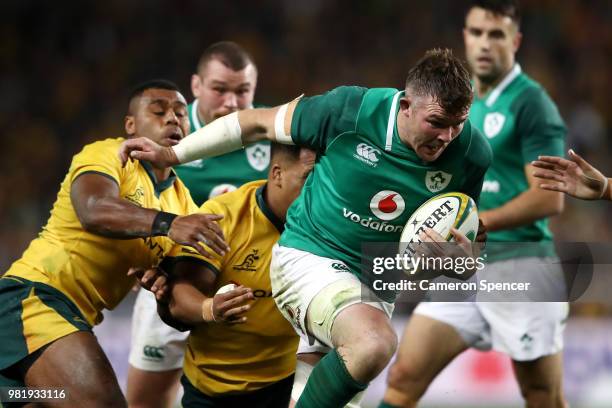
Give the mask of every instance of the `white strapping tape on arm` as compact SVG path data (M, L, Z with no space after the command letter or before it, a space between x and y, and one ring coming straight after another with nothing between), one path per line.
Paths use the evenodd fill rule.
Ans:
M293 145L294 143L290 135L285 134L285 120L286 114L288 107L288 103L281 106L275 116L275 137L277 142L284 144L289 144Z
M207 157L212 157L228 153L239 149L243 147L241 136L242 132L240 126L238 118L238 112L234 112L223 117L217 119L184 138L178 145L172 147L180 163L186 163L195 160Z

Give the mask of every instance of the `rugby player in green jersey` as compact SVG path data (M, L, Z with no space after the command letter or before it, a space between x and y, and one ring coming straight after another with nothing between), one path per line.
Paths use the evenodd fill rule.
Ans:
M201 54L197 67L197 72L192 75L191 88L195 99L188 107L191 133L218 118L239 110L252 108L257 82L257 68L251 56L238 44L228 41L221 41L210 46ZM200 206L208 199L223 193L235 190L245 183L266 178L270 159L270 147L268 142L260 142L252 145L245 149L204 160L200 159L177 166L175 170L181 179L187 186L196 204Z
M172 407L176 397L188 333L175 330L161 321L157 314L155 298L148 291L140 291L135 302L133 315L127 393L129 405L133 408ZM257 81L257 70L252 58L241 46L233 42L223 41L209 46L200 57L197 68L191 79L192 92L196 99L187 108L191 133L216 119L236 111L252 107ZM197 160L174 167L175 171L187 187L198 207L211 197L234 190L245 183L266 178L270 159L270 147L267 141L251 145L246 149L203 160Z
M521 41L519 10L515 2L510 0L483 0L474 2L466 14L464 36L467 58L473 74L474 100L469 116L472 125L480 129L490 144L495 158L486 174L480 201L480 216L488 231L488 264L483 273L488 278L509 273L515 281L548 277L562 281L562 270L551 243L552 235L548 227L547 217L561 213L563 206L563 195L557 192L540 189L538 180L534 179L532 162L542 155L563 155L566 129L555 104L540 85L523 73L514 58ZM417 307L405 330L396 361L390 368L387 391L381 407L415 407L433 379L459 354L470 347L497 350L510 356L522 395L528 407L565 407L562 389L562 337L569 306L564 302L472 302L459 303L437 302L424 302ZM511 246L518 241L530 245ZM556 282L545 282L546 289Z
M431 50L409 71L404 90L385 88L340 87L318 96L300 98L280 107L239 111L221 118L204 127L173 148L167 149L143 139L124 143L119 153L126 163L130 157L146 159L158 166L171 165L240 149L244 145L266 139L313 148L320 155L299 197L289 209L285 229L273 251L270 274L274 299L280 311L310 345L318 344L332 348L315 366L297 403L297 407L342 407L380 373L395 352L397 339L389 318L394 298L380 299L371 288L373 277L361 270L362 244L369 242L397 242L410 215L426 200L443 192L460 191L478 200L486 171L492 159L490 147L482 135L466 120L473 95L468 72L449 50ZM466 256L472 256L469 240L456 230L455 237L463 246Z

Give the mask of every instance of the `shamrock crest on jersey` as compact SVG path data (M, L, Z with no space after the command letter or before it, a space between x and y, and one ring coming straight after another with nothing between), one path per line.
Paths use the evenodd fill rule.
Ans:
M435 193L441 191L448 186L452 178L452 174L437 170L438 171L427 171L425 178L425 184L428 190Z
M485 134L488 138L492 138L499 134L503 127L505 122L506 117L502 114L498 112L492 112L494 113L489 113L485 115L484 121L483 128Z
M245 153L247 157L249 163L255 170L261 171L267 168L269 164L270 160L270 146L263 144L255 144L245 148Z

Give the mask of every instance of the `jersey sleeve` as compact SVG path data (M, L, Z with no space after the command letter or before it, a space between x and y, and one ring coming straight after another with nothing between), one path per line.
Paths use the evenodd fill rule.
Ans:
M479 130L474 126L467 122L465 127L470 127L464 131L471 131L471 140L466 153L466 165L467 163L465 182L462 192L473 198L478 206L480 196L482 189L485 174L491 164L493 158L493 154L490 146L488 142Z
M525 164L537 159L539 155L563 156L565 144L566 128L562 119L556 106L545 91L539 88L534 87L525 91L520 100L520 105L517 113L516 126L516 132L520 136L522 157Z
M74 156L70 169L71 183L81 174L90 172L97 173L112 179L119 185L121 184L123 169L118 156L118 143L113 143L113 140L107 140L86 145L81 152Z
M348 86L342 86L334 89L324 94L311 97L304 97L299 101L293 114L291 126L291 136L295 144L302 146L309 147L321 152L325 150L327 144L337 136L345 132L355 130L360 106L367 89L362 87Z
M217 274L222 270L225 258L215 252L207 246L204 247L208 252L210 256L203 256L191 247L177 244L169 252L168 256L174 258L174 263L183 260L189 260L201 263L213 270ZM224 215L221 220L217 221L227 242L231 237L230 225L232 225L231 215L225 206L213 200L209 200L200 207L197 212L202 213ZM231 246L231 242L228 244Z

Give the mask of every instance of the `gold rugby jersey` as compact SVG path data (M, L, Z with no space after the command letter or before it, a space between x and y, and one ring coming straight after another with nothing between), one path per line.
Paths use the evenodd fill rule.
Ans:
M176 247L172 254L179 256L192 256L204 261L218 273L214 291L229 283L241 284L252 289L255 296L252 307L246 314L248 320L245 324L232 325L211 323L199 325L191 331L185 356L184 371L190 382L202 392L210 396L254 391L290 376L295 370L298 337L289 322L280 314L272 297L269 270L272 248L278 239L283 228L282 221L277 218L266 205L263 196L266 185L265 179L245 184L236 191L213 198L202 205L199 212L221 214L225 217L218 222L232 251L222 257L214 253L211 258L202 257L190 248Z
M19 260L12 265L6 274L50 285L68 296L78 306L90 325L98 324L102 319L101 309L113 309L124 297L136 281L126 275L131 266L149 267L158 264L174 244L168 237L153 237L130 239L112 239L86 232L78 219L70 199L71 185L76 178L84 173L96 173L114 180L119 186L120 196L139 206L182 215L198 211L186 187L173 173L167 180L157 183L149 163L130 160L123 169L118 156L119 146L125 139L118 138L95 142L84 147L82 151L74 156L68 173L62 183L48 221L38 238L34 239Z

